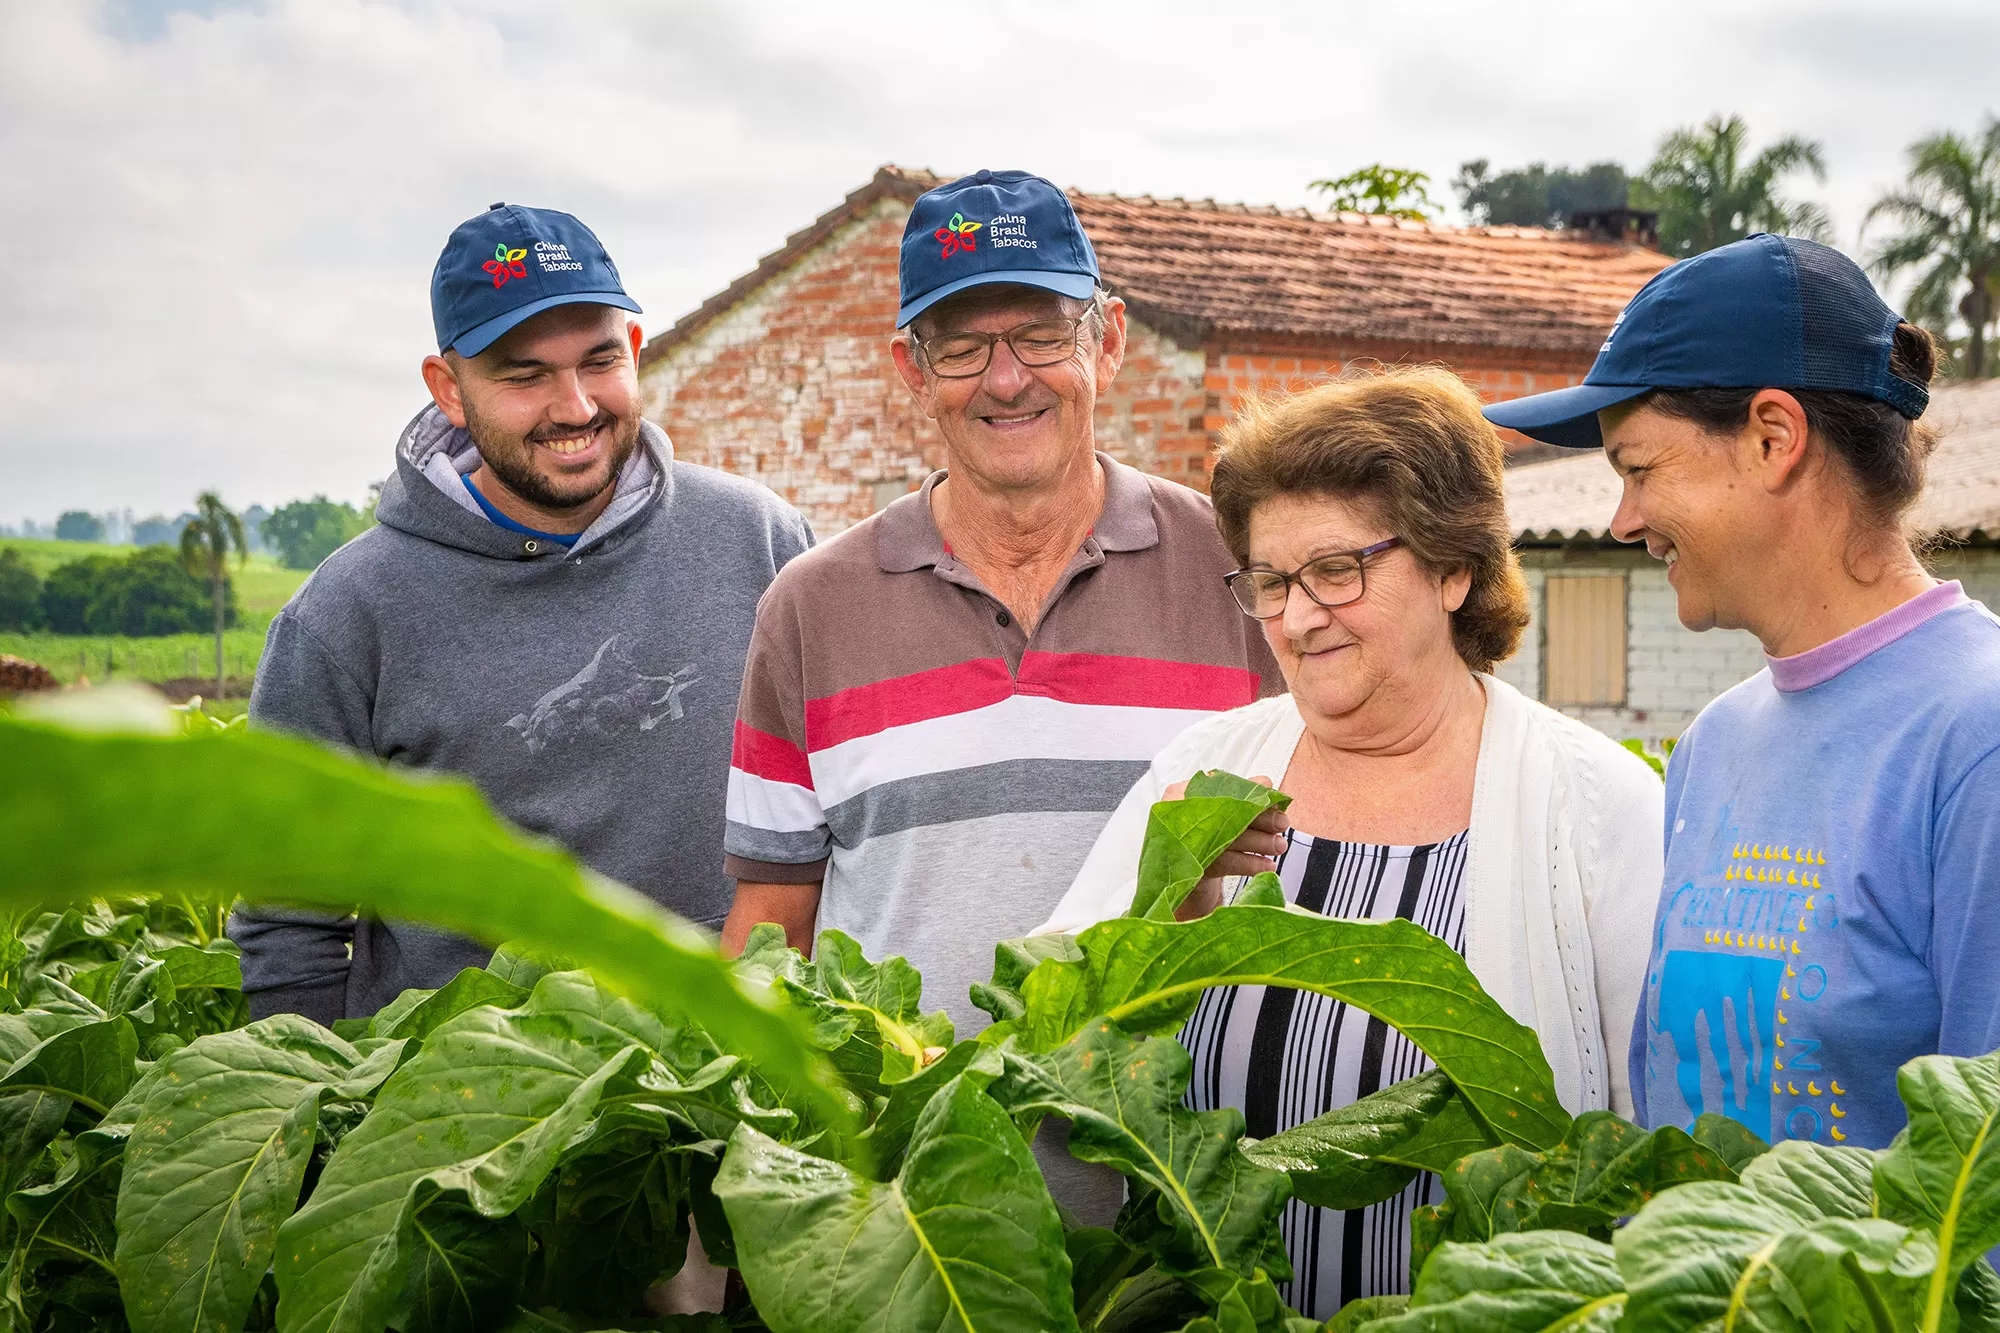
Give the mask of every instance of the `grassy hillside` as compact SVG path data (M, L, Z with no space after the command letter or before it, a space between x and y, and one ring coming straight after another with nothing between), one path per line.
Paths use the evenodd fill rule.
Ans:
M42 663L65 684L84 676L95 683L116 679L161 682L214 677L214 642L211 635L185 634L153 637L93 636L0 632L0 652ZM255 555L231 572L241 613L238 627L224 634L225 669L238 690L245 687L253 674L271 618L305 579L308 571L288 570L267 555ZM58 566L93 555L125 556L137 548L64 541L0 538L0 549L14 548L42 577Z

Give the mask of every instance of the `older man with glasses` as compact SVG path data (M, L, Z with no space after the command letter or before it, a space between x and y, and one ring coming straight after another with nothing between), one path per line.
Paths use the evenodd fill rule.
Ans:
M982 171L929 192L915 203L901 246L899 330L887 348L917 404L943 435L947 466L910 494L789 566L761 603L739 710L728 809L728 871L739 881L724 946L739 950L753 924L780 922L794 945L810 950L817 929L840 928L874 958L901 953L923 972L926 1005L946 1010L962 1035L988 1021L967 998L970 985L989 977L996 941L1025 934L1050 914L1112 810L1165 743L1193 721L1283 690L1283 680L1254 622L1241 615L1221 580L1231 566L1205 496L1118 463L1094 447L1094 407L1119 370L1127 338L1123 303L1102 291L1094 251L1062 190L1028 173Z

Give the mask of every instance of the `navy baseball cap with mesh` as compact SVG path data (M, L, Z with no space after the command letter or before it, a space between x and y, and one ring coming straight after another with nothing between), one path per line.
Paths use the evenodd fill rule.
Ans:
M1657 389L1770 388L1841 391L1882 401L1910 420L1920 416L1929 402L1926 387L1890 373L1890 351L1901 317L1883 302L1859 266L1838 251L1806 239L1759 234L1671 265L1648 282L1619 315L1581 385L1491 405L1484 410L1487 420L1545 442L1576 449L1601 447L1597 412Z

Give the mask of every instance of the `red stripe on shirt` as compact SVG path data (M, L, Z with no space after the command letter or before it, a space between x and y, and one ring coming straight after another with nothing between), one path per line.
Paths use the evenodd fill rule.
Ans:
M806 703L807 748L814 753L895 727L970 711L999 703L1017 692L1073 704L1220 711L1256 701L1259 691L1259 674L1250 670L1127 656L1031 652L1024 654L1019 681L1010 675L1002 658L978 659L859 686Z
M812 790L813 782L806 754L787 740L753 728L739 719L735 723L731 765L738 770L768 780L792 784Z
M1260 679L1256 671L1140 657L1082 653L1049 653L1030 651L1024 654L1018 688L1020 693L1040 695L1068 703L1093 705L1223 711L1257 701Z
M815 752L894 727L964 712L1001 702L1014 692L1014 682L1002 658L977 659L859 686L806 702L805 718L808 749Z

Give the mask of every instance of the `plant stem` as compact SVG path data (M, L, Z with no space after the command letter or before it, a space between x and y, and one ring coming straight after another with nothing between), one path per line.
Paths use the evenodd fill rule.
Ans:
M1864 1303L1868 1308L1872 1324L1877 1333L1897 1333L1894 1321L1880 1294L1861 1268L1854 1254L1850 1251L1842 1254L1841 1261L1861 1294Z

